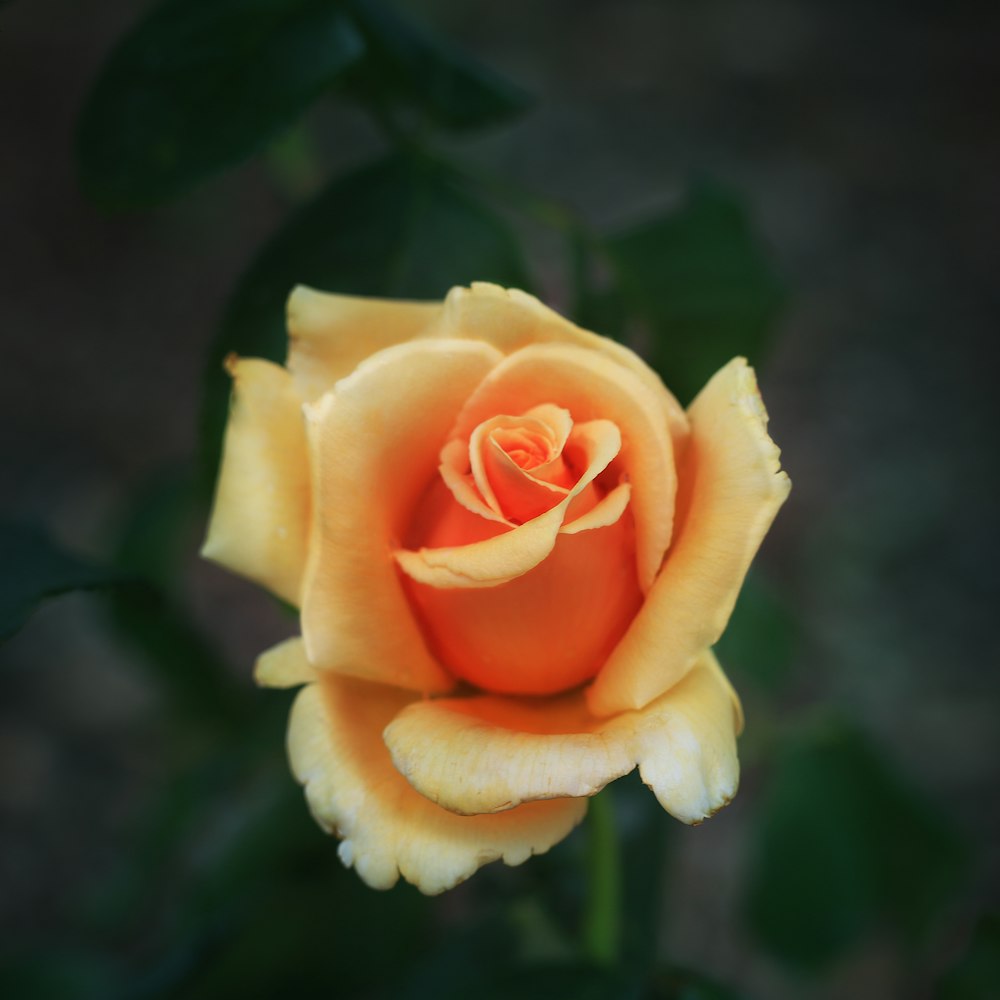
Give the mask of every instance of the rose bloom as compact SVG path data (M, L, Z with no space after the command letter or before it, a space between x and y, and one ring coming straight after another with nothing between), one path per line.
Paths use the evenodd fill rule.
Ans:
M523 292L477 283L434 303L382 301L295 289L288 302L289 352L285 368L259 359L229 359L235 389L205 555L260 583L301 610L301 634L262 654L255 668L258 683L276 688L303 685L291 713L288 742L291 765L318 823L341 839L339 857L373 887L388 888L401 876L429 894L444 891L496 858L515 865L561 841L584 816L588 797L636 767L663 807L684 823L698 823L728 803L737 790L741 705L710 649L724 629L751 560L789 489L751 368L739 357L715 374L686 411L634 352L577 327Z

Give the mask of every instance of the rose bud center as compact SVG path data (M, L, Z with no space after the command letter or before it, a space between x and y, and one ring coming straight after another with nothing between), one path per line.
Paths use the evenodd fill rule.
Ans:
M569 500L551 553L524 574L491 587L436 587L404 577L405 585L432 652L454 675L491 692L543 695L568 690L595 676L625 631L642 602L636 574L633 519L627 503L602 503L621 482L621 471L612 459L620 443L619 431L607 420L575 425L569 411L547 403L518 416L498 415L480 423L465 440L453 439L442 449L440 473L426 491L406 539L407 547L432 549L467 545L514 531ZM586 514L592 526L572 528Z

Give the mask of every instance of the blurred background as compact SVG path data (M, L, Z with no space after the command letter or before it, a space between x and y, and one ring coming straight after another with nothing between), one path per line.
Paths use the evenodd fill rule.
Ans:
M997 637L997 392L989 360L999 304L993 248L1000 223L1000 130L996 129L998 12L960 3L642 2L397 3L418 39L367 64L324 96L241 146L238 110L211 165L140 191L114 157L141 157L113 118L116 78L94 97L101 67L148 6L119 1L10 2L0 6L0 96L5 134L0 160L0 315L5 597L111 583L44 601L0 650L0 983L6 996L253 996L299 989L340 997L414 996L905 997L995 997L1000 974L1000 642ZM428 902L405 885L379 895L339 868L334 845L313 826L283 758L287 696L253 689L249 672L259 650L297 631L294 617L252 586L197 560L224 385L217 360L228 350L275 352L275 291L303 279L348 292L442 295L463 263L447 245L454 235L473 237L483 276L523 284L578 321L636 344L686 400L718 360L749 354L795 488L767 540L720 653L747 705L743 784L736 802L706 825L689 830L651 811L637 780L613 788L626 862L627 947L623 969L586 975L575 954L585 833L515 871L492 866L452 893ZM374 243L392 228L397 167L365 168L415 139L445 164L409 252L441 262L398 278L376 269ZM460 87L401 100L446 57ZM371 4L364 42L397 31ZM396 60L435 37L427 63ZM138 123L152 104L121 113Z

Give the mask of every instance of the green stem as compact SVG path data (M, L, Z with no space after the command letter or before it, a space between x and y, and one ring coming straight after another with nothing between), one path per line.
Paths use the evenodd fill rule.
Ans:
M583 926L584 950L592 962L603 966L613 966L619 959L622 892L620 858L613 806L608 791L591 798L589 806L587 863L588 875L588 894Z

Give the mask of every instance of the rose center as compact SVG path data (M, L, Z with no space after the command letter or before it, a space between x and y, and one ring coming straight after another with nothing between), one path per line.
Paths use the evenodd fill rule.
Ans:
M466 440L454 439L442 449L440 475L427 492L407 540L408 548L440 549L462 547L508 534L514 550L542 528L528 523L562 504L561 520L553 522L552 550L534 568L492 587L435 586L408 578L406 588L434 654L456 675L490 692L546 694L567 690L591 678L604 663L642 603L635 567L634 525L628 505L628 488L614 462L620 445L620 433L613 423L599 419L575 426L569 411L546 403L519 415L497 415L478 424Z

